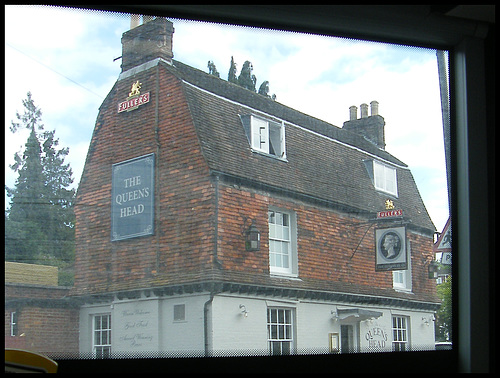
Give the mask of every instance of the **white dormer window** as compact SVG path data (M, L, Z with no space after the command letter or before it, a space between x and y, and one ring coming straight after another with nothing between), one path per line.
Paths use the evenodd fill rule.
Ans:
M252 150L274 156L282 159L286 159L285 138L285 132L284 123L268 120L252 115L248 115L246 116L241 116L242 121L250 143Z
M373 163L373 182L376 189L390 194L396 197L398 196L397 183L397 178L396 169L390 166L374 160Z

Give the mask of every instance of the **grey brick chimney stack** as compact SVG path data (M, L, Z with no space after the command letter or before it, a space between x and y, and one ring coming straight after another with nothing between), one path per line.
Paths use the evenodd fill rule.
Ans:
M152 19L144 16L144 23L140 26L140 16L133 15L131 18L131 30L122 34L122 62L121 67L123 72L142 64L157 58L161 58L167 61L171 62L173 57L172 42L174 30L172 22L162 17Z
M349 121L344 122L343 127L345 129L357 133L361 135L381 149L385 149L385 119L378 114L379 110L378 107L379 105L377 101L372 101L370 104L371 115L368 115L368 105L365 103L360 105L360 119L357 118L357 107L352 105L349 109Z

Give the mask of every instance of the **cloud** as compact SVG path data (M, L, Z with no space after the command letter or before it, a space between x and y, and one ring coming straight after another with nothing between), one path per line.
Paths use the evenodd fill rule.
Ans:
M250 60L253 64L258 86L265 80L270 81L270 92L276 94L279 102L340 127L349 118L349 106L378 100L380 113L385 118L387 150L410 166L432 218L441 220L444 216L443 206L447 208L446 186L443 180L444 154L443 150L441 116L436 57L434 50L392 46L376 43L276 31L270 33L262 30L237 27L222 28L210 23L173 20L175 30L173 42L174 58L206 72L208 60L214 61L222 79L227 79L230 60L233 55L240 71L245 60ZM78 184L100 104L120 74L120 60L113 62L121 53L121 36L129 27L129 18L100 12L69 11L52 7L6 6L6 60L5 114L7 127L15 116L15 110L22 110L21 100L25 98L28 90L32 91L35 102L43 110L43 120L48 130L55 129L61 146L70 146L69 161L74 171L75 185ZM8 167L13 155L26 142L26 136L12 134L6 130L6 183L12 186L16 177ZM435 220L436 226L440 228L440 221Z
M120 70L120 62L113 62L114 58L121 55L121 34L128 26L128 20L97 12L75 11L53 7L23 6L6 6L6 34L5 67L6 73L5 98L5 124L9 125L15 118L16 111L23 112L22 101L29 90L32 94L35 103L42 111L42 121L47 131L56 129L56 135L60 140L60 146L70 146L70 153L67 159L73 168L76 186L80 178L83 155L72 152L74 148L81 151L80 142L89 145L99 106L118 77ZM13 162L14 153L23 150L27 136L23 133L11 134L6 125L5 171L7 186L13 186L17 175L7 166Z

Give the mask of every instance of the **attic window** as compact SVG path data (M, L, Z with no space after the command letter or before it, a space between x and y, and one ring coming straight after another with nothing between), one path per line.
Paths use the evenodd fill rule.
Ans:
M397 177L395 168L384 164L374 160L373 163L373 177L374 185L377 190L383 191L393 195L397 197L398 193L397 188Z
M398 196L397 181L397 176L396 169L389 165L380 162L376 160L365 160L364 163L368 173L376 190L378 190L392 195L396 197Z
M267 154L283 159L286 158L284 122L281 123L264 119L253 115L247 115L245 116L240 116L251 147L253 151L261 152Z

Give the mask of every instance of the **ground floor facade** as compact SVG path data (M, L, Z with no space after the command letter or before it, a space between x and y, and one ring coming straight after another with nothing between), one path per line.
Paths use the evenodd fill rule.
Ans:
M84 302L80 308L79 331L79 348L81 356L104 357L140 357L161 356L174 357L299 354L377 352L421 350L433 350L435 342L434 333L434 304L405 301L395 301L389 298L371 298L368 304L367 297L355 302L356 296L312 295L296 296L297 292L279 291L279 296L262 293L243 293L233 286L233 290L218 291L174 290L167 295L162 291L148 290L126 295L114 295ZM348 299L343 301L334 298Z

